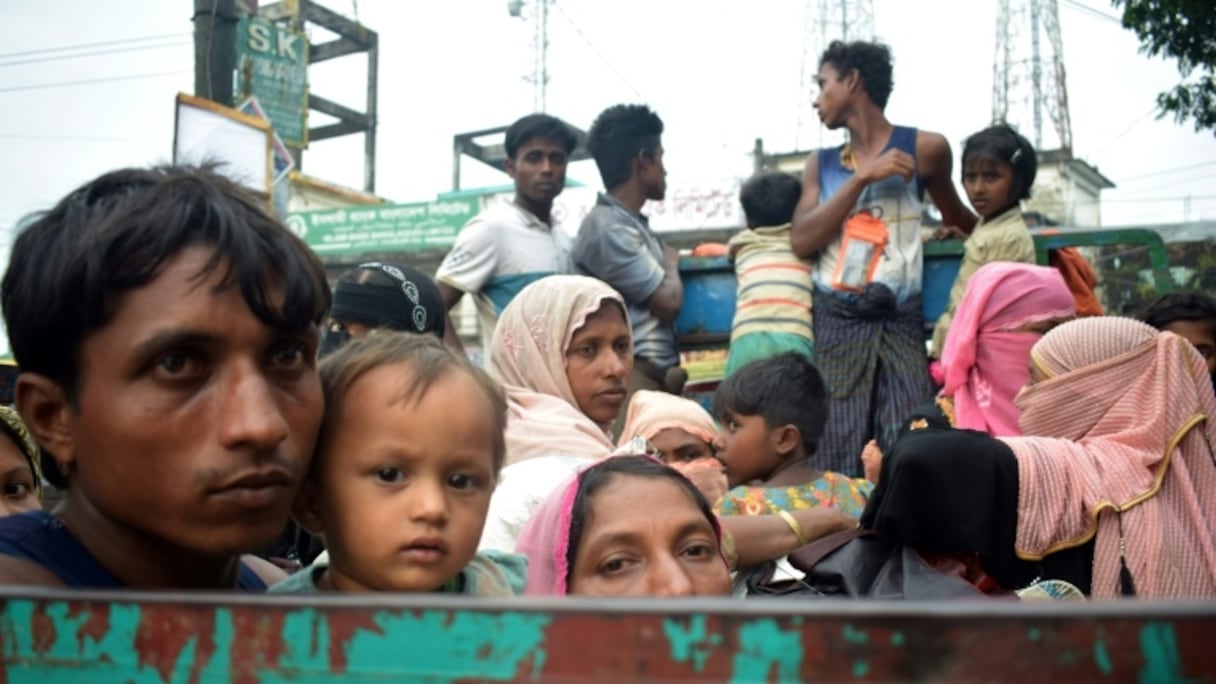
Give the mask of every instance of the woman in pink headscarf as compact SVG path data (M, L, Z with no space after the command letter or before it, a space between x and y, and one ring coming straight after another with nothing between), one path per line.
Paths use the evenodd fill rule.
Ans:
M932 552L978 552L985 571L1010 590L1041 577L1067 581L1093 597L1216 597L1216 401L1202 357L1182 338L1127 318L1095 317L1065 323L1044 336L1031 352L1031 384L1017 397L1023 436L995 439L977 432L930 428L908 432L891 448L862 523L902 543Z
M909 426L937 425L982 431L997 437L1021 435L1014 398L1028 382L1030 351L1046 332L1063 322L1075 318L1075 300L1057 269L1013 262L993 262L980 267L968 282L943 346L938 380L944 385L934 404L916 412L908 419ZM875 483L883 454L872 440L861 454L867 478Z
M728 595L731 590L730 570L722 552L722 535L718 520L699 491L677 471L648 456L617 456L600 461L570 478L543 502L520 535L516 552L528 556L529 569L525 592L534 595L642 596L689 596Z
M688 477L701 491L712 505L728 490L724 465L715 455L712 443L718 429L708 411L695 401L660 391L638 390L633 395L628 406L625 422L618 443L618 448L624 448L638 438L648 442L659 459Z
M506 435L506 463L491 501L479 548L513 551L521 529L546 496L576 472L608 456L614 449L609 430L623 403L632 361L631 331L620 294L599 280L580 276L550 276L526 286L503 311L498 321L490 353L490 372L503 384L509 402ZM815 516L798 517L790 526L778 516L758 516L759 520L731 523L739 561L743 563L772 559L796 548L803 539L809 540L838 529L843 523L840 518L825 512Z
M525 287L500 314L489 354L489 372L503 384L508 400L505 464L487 516L480 548L511 551L522 525L549 492L581 467L607 456L614 448L609 428L621 409L633 358L630 328L623 299L615 290L598 280L582 276L560 275L545 277Z
M983 431L995 436L1012 436L1021 434L1014 397L1028 383L1030 350L1048 330L1065 321L1075 318L1075 301L1057 269L1011 262L993 262L978 269L969 281L944 345L941 360L944 371L944 384L939 404L956 427Z

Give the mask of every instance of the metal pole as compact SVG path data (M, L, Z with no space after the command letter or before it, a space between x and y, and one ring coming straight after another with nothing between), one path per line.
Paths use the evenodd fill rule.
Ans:
M378 35L375 44L368 49L367 115L368 125L365 134L365 153L364 190L374 195L375 189L376 144L377 112L378 52Z
M194 0L194 11L193 15L195 52L195 95L227 106L233 105L233 92L237 55L237 0Z
M1032 44L1032 56L1033 118L1035 138L1035 147L1038 151L1043 149L1042 134L1042 108L1043 104L1042 73L1039 28L1040 0L1030 0Z

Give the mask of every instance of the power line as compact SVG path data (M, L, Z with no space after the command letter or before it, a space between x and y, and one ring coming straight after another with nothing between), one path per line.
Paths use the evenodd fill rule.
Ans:
M0 59L75 50L89 48L110 46L149 41L170 38L179 38L192 35L188 33L175 33L150 36L138 37L92 43L72 45L34 50L0 54Z
M173 76L190 73L192 72L184 70L162 72L90 79L74 81L38 84L11 87L7 88L0 88L0 93L36 90L109 82L126 81Z
M1110 146L1121 139L1138 126L1143 123L1157 112L1157 108L1155 104L1151 109L1138 117L1118 134L1100 146L1096 152L1094 152L1092 156L1096 157L1104 151L1110 148Z
M132 137L81 136L61 135L35 134L0 134L0 139L21 140L54 140L77 141L125 142L140 141L142 138Z
M1216 200L1216 195L1186 195L1184 196L1144 198L1120 198L1104 199L1103 202L1132 203L1176 202L1185 201L1203 201Z
M75 59L95 56L166 48L189 44L191 41L174 41L169 43L102 50L65 55L58 55L7 62L0 62L0 67L4 67L37 63Z
M1123 190L1123 193L1137 195L1169 188L1177 188L1182 181L1176 180L1157 184L1146 187L1134 188ZM1192 179L1193 182L1201 182L1210 179L1201 177L1197 179Z
M646 100L645 96L627 79L615 67L598 49L586 35L582 31L573 20L565 11L560 4L554 3L554 6L575 32L591 50L608 68L614 75L640 99L644 101Z
M1191 165L1161 170L1146 173L1120 179L1119 183L1124 183L1137 180L1171 174L1216 165L1216 161L1209 161Z
M1088 15L1111 22L1122 27L1122 18L1107 14L1097 9L1083 4L1074 0L1059 0L1060 4L1072 9L1077 10Z

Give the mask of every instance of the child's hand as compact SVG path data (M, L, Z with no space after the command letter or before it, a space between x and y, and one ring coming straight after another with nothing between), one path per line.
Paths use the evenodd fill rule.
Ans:
M915 160L906 152L892 148L858 169L856 176L867 184L873 183L895 175L901 176L905 182L910 182L916 172Z
M861 456L864 468L865 479L872 483L877 484L881 468L883 453L875 440L870 440L863 449Z
M667 464L682 474L692 482L702 493L711 505L717 502L728 490L728 482L723 464L715 458L702 458L691 461L674 462Z
M965 240L968 236L959 227L953 226L946 226L944 225L937 228L933 235L934 240L943 240L956 239Z

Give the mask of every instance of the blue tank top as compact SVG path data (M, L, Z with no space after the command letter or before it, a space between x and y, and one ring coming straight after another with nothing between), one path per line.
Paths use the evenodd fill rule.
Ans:
M69 588L121 588L125 586L96 560L80 542L73 536L59 519L43 511L33 511L0 519L0 554L20 558L38 564L54 574ZM239 568L237 590L258 592L267 589L265 582L242 561Z
M888 285L901 301L920 293L922 284L923 256L920 232L924 194L919 176L915 176L910 183L897 176L892 176L867 186L862 192L853 210L868 209L886 221L889 232L889 240L873 279ZM853 170L845 168L841 159L841 147L819 149L818 154L820 202L827 202L853 174ZM839 255L841 240L838 236L819 253L814 272L814 280L819 287L829 289ZM897 149L906 152L916 161L916 128L895 125L884 150Z

